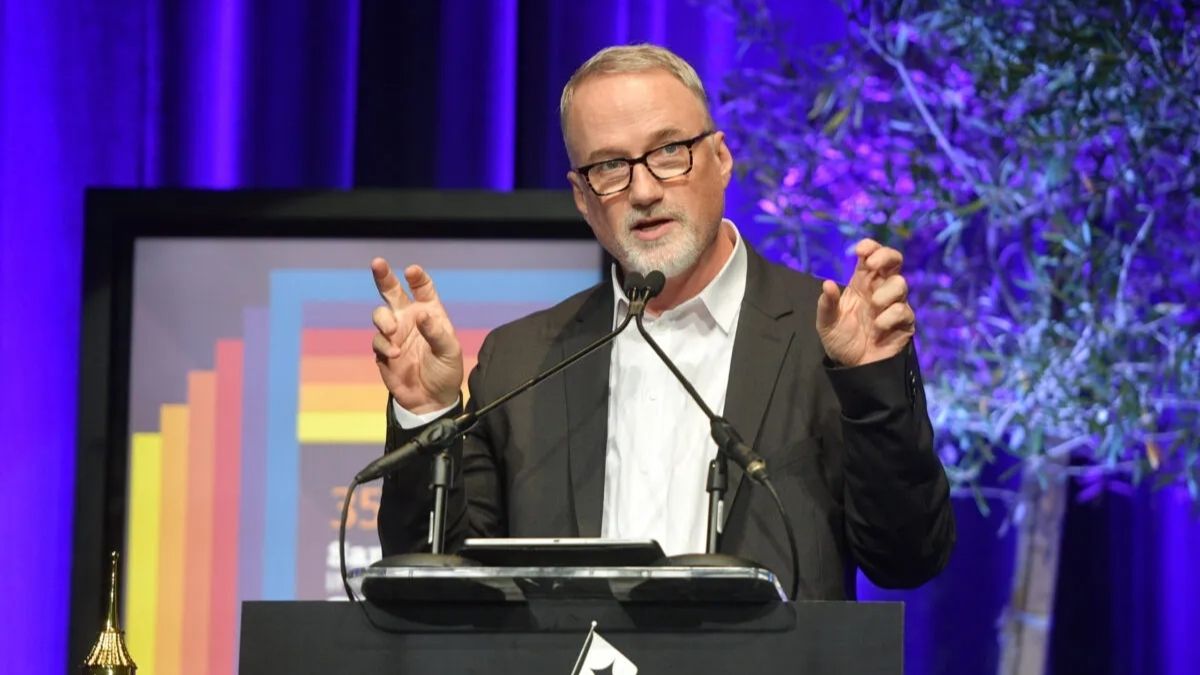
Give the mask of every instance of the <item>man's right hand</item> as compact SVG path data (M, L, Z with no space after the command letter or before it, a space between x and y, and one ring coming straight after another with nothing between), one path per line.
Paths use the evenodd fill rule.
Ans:
M414 265L405 269L404 274L412 293L411 299L384 258L376 258L370 263L376 286L385 303L373 312L373 321L378 331L373 340L373 347L382 380L400 406L416 415L451 407L459 398L464 375L461 349L452 325L437 295L432 279L421 267Z

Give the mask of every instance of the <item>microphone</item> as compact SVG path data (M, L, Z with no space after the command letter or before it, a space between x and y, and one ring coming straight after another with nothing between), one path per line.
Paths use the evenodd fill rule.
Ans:
M637 272L627 273L624 288L626 294L630 299L630 306L629 313L640 316L644 313L645 307L649 300L659 295L665 286L666 280L665 276L662 272L655 270L644 276Z
M414 438L397 449L375 460L355 475L355 482L360 484L380 478L415 456L422 454L431 454L451 445L459 433L465 432L469 427L465 418L469 416L465 414L455 418L442 418L431 423Z
M646 304L652 296L649 293L649 287L646 277L637 272L630 272L625 275L623 287L626 296L629 300L628 315L644 314Z
M666 283L666 276L660 271L654 270L647 275L646 280L649 294L649 298L655 297L661 293Z
M640 318L649 299L661 292L665 279L661 272L652 272L649 279L636 272L630 272L626 277L623 287L630 303L625 317L617 328L568 357L558 364L528 380L492 402L473 412L468 411L454 418L443 418L429 424L414 438L400 447L373 461L355 476L355 483L360 484L383 477L415 456L435 454L451 445L460 436L470 430L479 419L509 400L532 388L547 378L561 371L616 338L635 317Z

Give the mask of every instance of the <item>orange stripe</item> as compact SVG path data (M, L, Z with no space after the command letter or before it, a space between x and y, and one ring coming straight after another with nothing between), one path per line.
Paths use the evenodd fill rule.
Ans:
M336 411L378 411L386 400L387 391L379 381L371 384L302 384L300 390L300 401L299 408L301 412Z
M184 612L183 568L187 486L187 471L189 412L187 405L174 404L161 406L160 425L162 433L162 502L160 522L160 556L157 645L157 663L160 673L179 673L181 669L183 636L182 627Z
M303 357L301 361L300 384L326 383L349 384L353 383L370 384L380 384L380 374L373 358L369 353L362 356L340 357L323 356L319 357Z
M188 501L185 538L184 570L185 610L183 621L184 641L182 647L182 675L208 675L209 637L213 551L213 512L216 376L213 371L193 371L188 374L188 398L191 417L189 428L188 475Z
M238 552L242 417L242 394L244 347L241 340L220 340L216 346L216 428L214 462L213 554L211 592L209 672L213 675L232 675L236 672Z
M301 353L303 357L312 356L367 355L371 354L371 343L376 331L372 330L352 329L304 329L301 336Z

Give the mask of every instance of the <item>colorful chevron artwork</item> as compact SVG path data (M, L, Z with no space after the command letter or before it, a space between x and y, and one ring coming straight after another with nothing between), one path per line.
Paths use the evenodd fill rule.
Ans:
M267 273L266 306L243 306L241 335L212 335L210 367L154 374L186 385L186 400L160 401L157 428L134 429L130 436L125 607L138 621L129 623L127 639L143 674L211 674L236 673L238 620L241 601L336 598L341 587L330 559L340 501L349 478L383 449L386 396L371 351L370 313L379 300L369 275L360 269L273 269ZM454 323L470 370L485 336L493 327L545 306L599 281L598 269L433 269L440 294ZM375 523L379 487L363 486L352 510L348 544L353 564L365 564L379 555ZM203 334L205 325L187 327Z

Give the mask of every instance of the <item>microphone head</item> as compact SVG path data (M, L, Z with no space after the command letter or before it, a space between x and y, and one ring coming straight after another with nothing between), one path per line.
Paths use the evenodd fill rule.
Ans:
M647 299L655 297L662 292L666 282L666 276L660 271L654 270L645 276L645 285L648 290L648 294Z
M623 286L623 290L626 296L632 298L635 290L646 287L646 278L641 274L634 271L626 272Z

